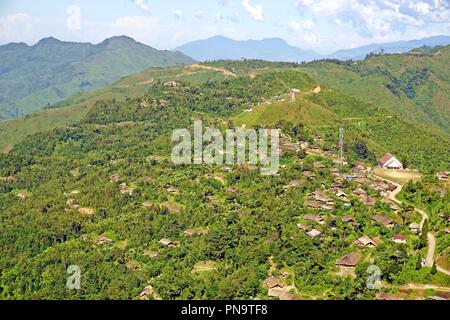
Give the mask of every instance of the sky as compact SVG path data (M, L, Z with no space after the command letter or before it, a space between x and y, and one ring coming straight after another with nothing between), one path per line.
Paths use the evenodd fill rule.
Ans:
M12 42L24 42L32 45L42 38L52 36L61 40L98 43L106 38L117 35L127 35L143 43L159 49L172 49L187 42L203 39L217 35L223 35L237 40L258 39L277 37L282 38L292 45L306 49L312 49L324 54L368 44L404 40L418 39L435 35L450 35L450 0L162 0L0 0L0 45Z

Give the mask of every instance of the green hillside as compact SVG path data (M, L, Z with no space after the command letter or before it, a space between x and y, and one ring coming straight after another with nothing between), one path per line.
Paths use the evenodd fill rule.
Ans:
M371 56L360 62L322 61L315 62L301 66L300 69L308 73L319 82L340 90L348 95L354 96L390 111L412 122L430 127L434 127L448 134L450 133L450 115L448 107L450 103L450 46L443 48L423 51L417 50L412 53L391 55Z
M338 132L341 127L345 129L346 149L347 153L357 158L361 156L353 151L361 143L368 147L370 152L362 158L376 166L377 158L388 152L395 154L406 164L414 168L432 172L438 169L445 170L449 167L448 155L450 151L450 141L446 134L403 120L398 116L353 97L344 95L338 90L322 87L320 93L305 92L297 94L296 102L289 102L287 94L284 102L263 103L254 108L251 112L245 111L233 118L233 123L240 126L253 127L274 127L280 124L287 124L291 128L307 126L311 132L325 136L324 146L332 151L338 140Z
M204 69L200 69L192 67L170 67L168 68L151 68L130 76L124 78L111 86L91 92L81 93L76 94L54 105L53 107L44 109L23 117L2 122L0 122L0 152L6 152L10 150L12 146L21 141L30 134L67 126L82 119L93 105L97 101L114 99L118 101L123 101L128 98L137 98L147 93L153 83L157 81L165 81L174 79L188 81L194 83L201 83L209 80L226 78L222 71Z
M11 44L0 47L0 120L19 117L51 105L68 97L78 92L85 92L104 87L127 75L133 74L152 66L165 67L175 65L185 65L193 63L192 59L178 52L162 51L154 49L125 36L109 38L97 45L82 43L63 42L53 38L47 38L30 47L24 44Z
M269 275L282 279L288 297L307 299L374 299L377 292L366 287L367 267L375 263L380 268L383 282L389 285L383 292L401 293L400 286L413 282L449 286L450 278L441 273L433 273L430 267L417 268L417 259L427 251L427 242L408 228L409 223L420 222L420 214L393 211L378 191L357 181L339 179L331 172L336 164L324 155L307 155L299 150L283 150L279 175L262 176L257 167L242 165L176 165L171 162L171 131L176 128L191 128L193 120L200 117L209 125L223 129L235 126L234 122L283 127L283 137L301 138L311 141L316 133L324 133L321 147L325 150L336 142L335 129L344 124L350 136L363 141L355 148L352 140L346 140L347 155L370 163L371 158L365 156L382 148L391 148L393 133L400 148L413 142L417 153L422 155L426 149L432 159L412 158L411 165L438 167L448 159L448 140L427 134L425 129L413 126L382 109L324 86L320 93L311 93L318 83L305 73L291 70L273 72L267 71L252 77L235 77L206 81L210 77L224 77L209 69L207 74L192 74L193 70L185 69L194 82L181 78L173 88L158 80L147 84L147 92L137 98L98 101L68 127L62 127L31 135L18 144L7 154L0 155L0 289L0 299L268 299L270 295L264 281ZM439 197L420 186L420 196L430 216L430 230L444 230L448 216L449 196ZM350 252L360 252L361 259L347 278L335 261ZM81 290L67 290L67 267L78 266L83 274ZM327 206L315 209L307 205L314 191L326 192L330 199ZM281 100L292 86L303 91L294 104ZM370 221L375 214L388 216L396 224L391 228ZM376 247L360 248L353 242L364 235L376 240ZM346 203L329 190L334 182L349 196ZM352 192L361 187L374 202L368 205ZM415 200L414 185L404 189L406 206ZM447 237L439 233L436 255L443 255ZM394 233L407 236L407 244L396 244L391 240ZM270 106L254 107L275 97L279 101ZM305 233L313 228L321 233L316 237ZM318 222L308 220L307 214L320 217ZM350 167L344 167L344 174L350 174ZM315 175L307 179L304 170ZM349 215L355 224L346 222ZM424 146L432 140L434 147ZM146 295L143 288L152 288Z
M56 127L61 127L81 118L97 100L108 99L121 99L137 97L145 93L152 80L179 78L194 82L201 82L235 75L252 77L258 74L289 69L300 70L308 74L319 83L339 90L343 93L358 98L362 101L371 103L379 108L398 115L401 119L426 127L426 130L434 133L439 136L448 132L450 122L448 108L450 103L449 92L449 72L447 60L449 59L450 47L399 55L372 56L361 62L320 61L307 64L272 62L257 60L231 61L218 61L184 69L177 68L153 69L125 78L113 86L91 93L79 93L54 105L62 110L53 109L45 110L21 119L0 123L0 150L6 151L29 134ZM331 120L329 111L317 106L321 103L314 105L322 116L316 117L309 117L310 123Z

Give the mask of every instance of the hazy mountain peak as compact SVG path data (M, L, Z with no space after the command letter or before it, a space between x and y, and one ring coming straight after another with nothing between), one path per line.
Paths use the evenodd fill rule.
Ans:
M39 41L36 45L36 46L49 45L60 44L63 42L51 36L50 37L44 38Z
M12 42L14 43L10 43L0 46L1 49L6 50L15 50L27 48L29 47L26 43L22 42Z
M97 46L102 48L114 46L125 46L134 45L138 43L132 38L128 36L122 35L120 36L114 36L106 39L102 42L97 45Z
M105 40L96 46L90 43L64 42L51 37L40 40L36 45L29 47L25 44L11 44L0 47L0 86L1 90L0 105L0 119L4 119L16 117L57 102L78 91L85 91L103 87L127 75L141 71L149 67L156 66L160 67L190 64L194 62L191 58L179 53L157 50L126 36L117 36Z
M304 50L290 45L284 40L277 37L258 40L248 39L250 40L235 40L219 35L218 35L207 39L191 42L176 48L174 50L180 51L200 61L226 59L260 59L272 61L287 61L292 62L309 61L321 57L312 50Z

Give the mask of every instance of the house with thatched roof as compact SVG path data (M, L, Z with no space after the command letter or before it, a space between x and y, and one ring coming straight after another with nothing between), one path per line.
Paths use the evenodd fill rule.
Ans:
M347 202L349 201L348 196L346 193L341 190L337 190L337 193L336 191L335 195L338 199L342 201Z
M169 212L174 213L179 213L181 211L180 208L179 209L176 205L170 204L165 204L164 206Z
M365 235L354 241L354 242L357 246L364 247L375 247L376 245L376 244L372 239Z
M303 175L310 179L314 178L315 176L316 178L316 174L310 171L306 170L307 171L303 171Z
M280 288L280 289L284 287L284 283L280 280L272 276L271 276L267 278L266 278L264 282L267 288L269 289Z
M365 191L361 188L357 188L359 189L354 190L352 193L357 196L365 196L367 195L366 191Z
M24 199L28 198L29 194L27 192L21 191L23 192L18 192L17 195L17 197L21 199L22 200L26 200Z
M159 244L160 243L166 246L170 246L171 247L176 246L176 243L168 239L164 238L163 238L159 240Z
M371 219L372 223L379 223L387 227L391 228L394 226L394 222L391 218L378 214L377 214L373 216L372 217Z
M298 229L304 230L308 230L312 227L306 224L298 223L297 226Z
M322 169L327 167L322 163L318 161L314 161L316 162L313 162L313 167L317 169Z
M360 199L365 206L373 206L376 202L377 201L373 198L369 196L361 196Z
M320 191L314 191L312 194L317 201L324 202L328 204L334 204L334 203L333 199L325 195Z
M334 167L330 169L330 173L337 176L340 174L340 170L337 168Z
M91 208L78 208L78 213L84 216L91 216L95 214L95 209Z
M147 285L140 294L139 296L140 300L149 300L150 297L153 296L154 292L155 292L154 289L151 285Z
M417 234L420 230L420 225L418 223L414 222L410 224L409 227L410 231L415 234Z
M398 234L394 234L392 237L392 241L396 243L402 244L406 244L407 240L407 237L404 235Z
M133 261L129 261L126 263L126 267L131 270L138 270L140 269L140 265L137 263Z
M316 229L313 229L305 233L309 236L309 237L314 238L320 235L321 233L322 232Z
M149 201L146 201L142 203L142 207L146 209L150 209L154 208L154 204L153 203Z
M356 226L358 223L354 218L348 215L344 215L341 220L343 221L341 222L352 224L350 225Z
M171 186L167 188L166 191L172 194L178 194L179 192L180 191L176 188L172 186Z
M324 217L319 215L313 214L307 214L303 216L303 219L307 221L311 221L322 224L324 223Z
M186 236L203 235L207 234L207 229L203 228L192 228L190 229L186 229L184 232L184 233Z
M177 87L178 85L178 83L177 82L173 80L168 80L170 81L164 82L164 86L167 87Z
M337 266L346 267L355 267L361 258L361 254L358 252L353 252L344 256L337 260L336 259L336 264Z
M156 251L147 250L144 252L144 256L148 256L150 258L156 258L158 256L158 252Z
M437 172L436 174L436 178L440 181L446 181L448 180L449 172Z
M120 179L120 175L116 173L115 173L111 175L110 176L109 178L111 182L114 182L119 180Z
M133 196L134 189L133 187L129 187L126 183L123 183L119 185L120 190L120 194L125 195Z
M310 208L317 209L321 208L322 204L322 203L318 201L314 201L306 200L308 201L304 201L304 205Z
M95 244L109 244L113 242L113 240L109 238L105 237L107 236L100 235L102 236L99 236L95 242L97 243Z

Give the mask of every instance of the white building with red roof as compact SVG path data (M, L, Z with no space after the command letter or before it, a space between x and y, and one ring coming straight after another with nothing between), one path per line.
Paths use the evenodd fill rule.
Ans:
M390 153L386 153L383 157L381 157L378 161L379 166L386 169L403 169L403 164L395 157L391 154Z

